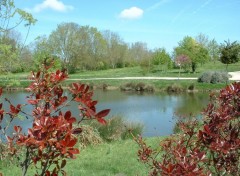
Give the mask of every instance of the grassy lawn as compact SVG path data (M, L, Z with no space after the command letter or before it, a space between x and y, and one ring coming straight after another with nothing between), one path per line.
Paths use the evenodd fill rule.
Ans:
M140 66L134 67L130 67L114 69L105 70L80 72L70 75L70 78L99 78L103 77L107 78L112 77L129 77L146 76L167 77L178 77L179 75L179 70L180 72L180 77L199 77L203 72L208 71L226 71L226 65L225 65L218 61L219 62L213 63L208 63L202 66L199 66L196 73L186 73L182 70L177 69L173 69L165 71L162 71L155 69L155 71L144 74ZM240 62L237 63L228 65L228 70L229 72L236 71L240 71Z
M138 159L137 155L138 147L136 143L132 140L123 140L110 143L104 143L97 146L91 146L83 149L80 153L76 160L69 160L66 166L65 170L67 171L67 175L72 176L105 176L131 176L140 175L138 176L148 175L148 167L136 160ZM13 175L18 176L22 175L20 169L15 166L9 166L7 167L0 167L0 172L2 172L4 176L8 176ZM153 137L155 138L146 138L148 144L153 147L157 147L159 142L163 137L159 138ZM33 175L30 170L29 175Z
M107 78L130 77L140 77L144 76L167 77L174 77L178 78L180 69L174 69L165 71L165 72L157 70L147 73L143 75L143 72L140 66L136 67L122 68L105 70L93 71L85 71L76 73L70 75L70 79L102 78ZM80 82L88 83L94 85L99 85L106 84L109 86L121 87L120 86L130 82L137 83L142 82L152 85L158 89L158 90L162 90L171 85L175 83L180 85L184 88L186 88L192 84L194 84L195 88L199 90L219 89L223 88L226 84L209 84L199 83L195 80L96 80L90 81L86 80ZM27 81L18 81L22 79L26 79L29 73L17 73L19 74L14 74L0 75L0 87L25 87L30 83ZM198 68L196 73L186 73L181 70L180 77L199 77L203 72L210 71L225 71L226 66L220 62L216 62L215 64L211 63L206 64ZM240 62L228 65L228 71L240 71ZM65 84L66 85L74 81L66 81Z

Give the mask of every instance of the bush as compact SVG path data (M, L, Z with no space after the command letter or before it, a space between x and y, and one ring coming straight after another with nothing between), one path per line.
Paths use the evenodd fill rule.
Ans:
M208 72L204 72L198 79L198 82L206 83L210 83L212 78L213 72L209 71Z
M178 93L183 91L183 89L181 85L177 84L175 84L175 83L167 87L167 92L170 93Z
M125 120L121 117L118 116L114 117L113 117L107 120L107 125L100 125L99 123L93 122L90 124L89 125L96 129L103 140L109 142L123 139L123 140L133 137L130 135L130 131L135 135L141 135L143 131L143 125L139 123L131 123L124 121Z
M226 72L222 72L214 71L216 72L208 71L210 72L205 72L198 78L198 82L207 83L214 83L212 84L220 83L224 83L228 82L229 78L228 73Z
M103 141L98 131L94 128L89 125L84 125L80 128L82 128L82 132L78 137L78 142L79 148L84 148L88 146L89 145L94 145L101 144Z
M144 140L140 137L135 139L140 148L138 152L139 160L149 165L151 170L149 175L153 176L164 175L162 176L174 175L185 176L200 175L204 176L217 175L228 175L226 176L240 175L240 127L240 82L231 85L220 91L220 96L210 95L211 101L203 112L204 117L202 121L192 120L178 123L178 127L176 129L178 134L173 135L160 142L160 148L154 149L146 144Z
M223 72L214 72L212 76L211 83L215 84L218 83L224 83L228 82L229 79L228 74L229 73Z
M97 101L92 100L93 92L90 90L88 85L77 83L72 83L72 85L68 87L69 93L72 97L69 101L64 90L61 85L68 77L66 70L50 72L53 62L47 63L47 59L45 62L37 73L32 72L30 84L26 90L30 93L26 98L27 103L14 105L8 97L1 98L3 91L0 87L0 100L4 102L0 104L0 160L8 160L9 157L18 161L16 165L21 167L23 176L29 175L27 172L30 167L34 168L35 175L66 175L64 168L70 158L74 159L79 152L79 149L75 147L77 143L77 136L81 134L84 129L81 122L94 119L103 124L107 124L104 118L111 111L108 109L98 112L96 110ZM73 117L71 111L66 108L70 102L75 102L81 119L78 123L75 117ZM16 126L16 121L23 118L31 119L32 125L26 130L20 126ZM31 110L30 112L22 107L28 106ZM86 139L82 137L81 140L83 141Z

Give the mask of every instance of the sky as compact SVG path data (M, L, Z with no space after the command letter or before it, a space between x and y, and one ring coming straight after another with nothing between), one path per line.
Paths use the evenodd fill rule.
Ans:
M115 32L127 43L141 42L145 42L149 49L164 48L170 53L185 36L195 37L201 33L206 35L211 39L215 39L218 43L222 43L226 40L235 41L240 41L240 0L93 0L89 1L85 0L15 0L16 7L23 9L31 13L38 20L36 24L32 26L26 43L29 43L39 36L45 35L47 36L56 29L59 24L66 22L73 22L83 26L88 25L92 27L96 27L99 31L108 30ZM27 30L20 26L19 29L24 38Z

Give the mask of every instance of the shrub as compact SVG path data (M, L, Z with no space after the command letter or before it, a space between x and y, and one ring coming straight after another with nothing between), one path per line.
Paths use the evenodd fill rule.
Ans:
M218 83L224 83L228 82L229 76L228 78L228 73L226 72L214 72L212 76L211 83L215 84Z
M78 140L79 148L85 148L89 145L97 145L102 143L103 141L103 140L100 135L98 131L96 129L89 125L83 125L82 128L82 133L80 133L79 137L78 135Z
M201 122L194 120L179 123L180 132L160 142L160 149L154 149L147 145L141 137L135 139L140 147L138 154L140 161L149 165L150 167L150 175L156 176L159 175L165 176L172 175L182 176L199 175L203 176L218 175L240 175L240 106L240 82L231 85L220 91L220 94L217 98L214 94L210 95L211 101L203 112L204 117L203 122Z
M229 78L228 73L226 72L216 72L218 71L213 72L209 71L211 72L205 72L198 78L198 82L207 83L214 83L212 84L220 83L224 83L228 82Z
M204 72L198 79L198 82L206 83L210 83L212 78L213 72L209 71L208 72Z
M175 84L175 83L167 87L167 92L170 93L178 93L183 91L183 89L181 85L177 84Z
M74 83L68 88L72 97L69 101L61 85L62 82L68 78L66 70L51 72L49 70L53 64L52 62L46 64L47 60L45 60L42 69L36 73L32 72L30 86L26 89L31 93L26 99L28 104L22 104L14 105L7 97L3 99L6 104L10 106L5 110L2 102L0 105L0 142L1 146L0 155L0 159L13 158L18 158L18 166L21 167L23 176L27 174L28 168L33 165L35 169L35 175L38 176L49 175L55 176L59 174L66 175L64 168L67 163L67 159L71 158L74 159L79 152L79 148L76 148L77 140L76 136L84 130L81 126L83 120L90 120L95 119L102 124L106 124L104 117L108 114L110 110L104 110L97 113L96 108L97 101L92 100L93 93L86 84ZM73 118L71 111L66 109L63 111L71 101L75 101L78 105L81 120L77 124L75 116ZM21 126L14 125L15 120L23 116L32 120L32 125L26 133ZM25 106L30 106L32 112L23 111ZM2 89L0 89L0 97L2 94ZM8 133L12 130L12 134ZM74 124L78 125L75 128Z
M107 125L104 125L104 126L100 124L95 122L91 122L89 125L96 129L103 140L109 142L118 140L131 138L130 131L136 135L138 135L142 134L143 130L143 125L139 123L131 123L124 121L124 119L122 117L118 116L114 117L113 117L107 120Z

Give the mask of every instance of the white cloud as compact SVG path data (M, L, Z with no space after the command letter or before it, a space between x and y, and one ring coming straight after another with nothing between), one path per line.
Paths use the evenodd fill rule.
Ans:
M73 6L67 5L66 5L62 2L58 0L44 0L41 4L37 4L31 11L36 12L40 12L46 9L50 9L61 12L66 12L73 9Z
M141 18L144 12L143 10L137 7L132 7L128 9L124 9L120 14L119 17L123 19L136 19Z

